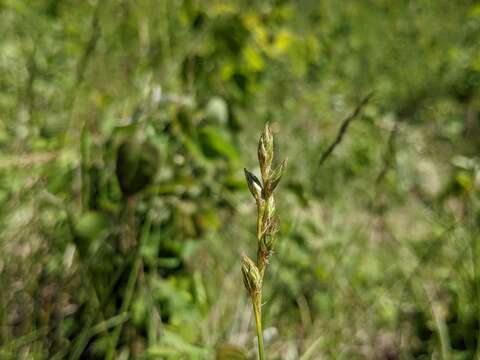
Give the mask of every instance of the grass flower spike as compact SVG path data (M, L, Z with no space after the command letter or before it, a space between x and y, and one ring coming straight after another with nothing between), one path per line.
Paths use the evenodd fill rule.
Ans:
M246 288L250 294L258 294L261 290L261 281L260 274L256 265L248 256L244 255L242 261L242 271L244 283Z
M244 284L251 298L255 319L258 342L259 360L265 359L263 342L261 313L262 287L266 267L273 251L276 240L276 235L278 228L278 221L273 193L277 186L280 180L286 165L285 161L281 162L276 168L272 169L274 144L273 143L273 136L269 124L266 125L258 143L258 157L261 175L261 181L253 174L245 169L246 180L250 191L255 199L257 207L257 238L258 246L256 263L251 260L248 256L244 255L242 261L242 269Z

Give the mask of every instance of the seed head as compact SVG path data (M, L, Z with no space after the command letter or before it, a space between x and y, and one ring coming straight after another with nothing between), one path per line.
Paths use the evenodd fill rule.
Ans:
M251 295L259 293L261 289L261 277L258 269L256 265L247 255L243 255L242 262L242 269L243 279L245 286L247 290Z
M266 204L266 208L262 219L262 227L265 231L269 229L275 221L276 208L275 204L275 200L273 196L270 196Z
M272 170L269 176L267 190L269 196L271 195L277 186L283 174L284 169L286 165L286 160L284 160L273 170Z
M276 240L276 234L278 230L278 219L275 212L275 204L272 196L268 202L266 211L262 220L262 231L259 243L259 245L262 251L268 258L273 250Z
M258 156L262 177L263 182L265 183L267 182L270 171L273 158L273 136L269 124L267 123L262 134L261 135L258 146Z
M267 261L269 260L268 259L272 253L276 242L276 234L274 233L266 233L262 238L260 242L260 245L261 253L265 255Z

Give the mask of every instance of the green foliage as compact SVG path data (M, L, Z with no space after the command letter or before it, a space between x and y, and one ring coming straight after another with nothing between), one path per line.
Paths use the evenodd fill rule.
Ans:
M479 242L480 8L477 2L444 0L386 1L207 1L105 0L98 1L0 0L0 327L0 358L31 359L98 359L110 354L113 358L234 359L254 358L255 350L249 308L238 269L238 253L255 251L253 208L243 177L243 167L258 171L251 145L266 121L271 123L280 154L290 160L275 204L281 217L274 257L264 283L264 336L270 359L363 358L435 358L468 359L479 357ZM321 157L337 137L343 121L372 90L375 94L352 123L337 146L324 162Z

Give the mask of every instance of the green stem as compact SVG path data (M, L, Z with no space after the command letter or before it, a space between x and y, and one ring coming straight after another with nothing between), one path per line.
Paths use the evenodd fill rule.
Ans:
M120 310L119 315L124 315L128 312L133 296L137 279L141 264L141 257L140 246L137 250L133 265L131 270L125 291L124 298ZM120 322L115 328L113 332L111 342L106 357L107 360L111 360L114 358L117 345L120 335L122 328L123 322Z
M148 213L147 218L142 228L139 244L138 242L135 256L129 276L126 287L122 304L120 310L119 315L125 315L129 310L133 298L139 272L142 266L142 250L143 244L147 241L151 225L151 220ZM123 326L123 322L120 322L114 329L109 347L106 356L106 360L114 360L116 349ZM134 228L134 211L133 213L134 203L130 205L132 207L131 218L132 223L131 227Z
M260 309L261 303L261 295L257 296L252 296L252 301L255 319L257 336L258 340L258 344L259 360L264 360L265 358L264 354L263 335L262 327L261 312L261 307Z
M259 241L261 240L262 230L262 223L263 215L265 211L265 202L266 204L265 200L263 203L257 202L257 240Z

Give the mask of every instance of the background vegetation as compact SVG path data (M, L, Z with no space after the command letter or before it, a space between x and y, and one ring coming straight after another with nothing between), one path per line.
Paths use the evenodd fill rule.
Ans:
M255 169L257 138L266 121L271 121L281 158L288 157L289 163L276 199L281 225L277 247L264 286L265 345L270 359L473 359L480 354L480 267L479 260L480 190L480 2L469 0L270 1L162 0L0 0L0 358L10 359L210 359L255 358L255 346L250 307L240 273L240 253L255 251L255 209L243 177L243 167ZM341 143L324 162L320 156L336 137L343 120L371 90L375 94L350 126Z

